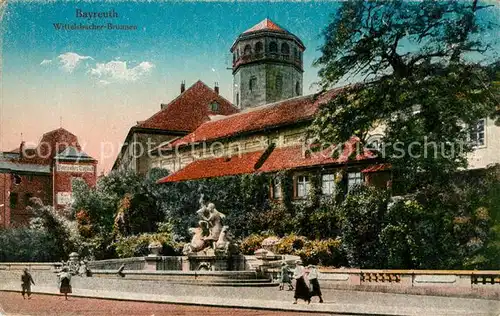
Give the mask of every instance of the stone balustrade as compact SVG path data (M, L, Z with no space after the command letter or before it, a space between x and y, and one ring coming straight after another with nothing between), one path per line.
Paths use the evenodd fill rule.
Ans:
M500 299L500 271L454 270L397 270L341 269L319 269L320 273L319 281L322 287L336 289L346 289L370 291L438 295L456 295L470 297L484 297ZM270 269L268 271L275 280L279 274L279 269Z

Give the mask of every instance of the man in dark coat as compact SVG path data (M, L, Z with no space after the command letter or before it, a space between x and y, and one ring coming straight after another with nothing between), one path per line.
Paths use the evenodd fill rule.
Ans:
M31 284L35 285L35 284L32 277L27 268L25 268L21 277L22 285L22 295L24 300L25 298L25 294L29 295L28 296L28 299L31 299Z

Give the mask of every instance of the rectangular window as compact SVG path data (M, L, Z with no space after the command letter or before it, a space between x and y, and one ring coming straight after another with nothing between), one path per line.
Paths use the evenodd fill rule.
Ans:
M18 193L12 193L11 191L10 196L10 208L16 208L18 201Z
M296 197L300 198L304 198L308 196L310 189L310 180L308 176L298 176L296 179Z
M281 182L279 179L275 178L272 181L272 198L275 199L281 199L282 197L282 191Z
M30 204L30 200L33 196L33 194L31 193L26 193L25 195L25 199L24 203L25 205L29 205Z
M476 126L471 126L470 130L469 131L469 139L471 143L471 145L475 147L480 146L484 146L485 144L485 119L482 119L477 122Z
M363 174L360 172L349 172L348 175L348 191L350 191L355 185L359 185L363 183Z
M335 175L333 174L323 174L322 177L322 194L325 195L333 195L335 191Z

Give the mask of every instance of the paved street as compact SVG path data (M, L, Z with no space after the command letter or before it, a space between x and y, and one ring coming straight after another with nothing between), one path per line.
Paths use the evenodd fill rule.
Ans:
M272 316L283 315L296 316L303 315L303 313L263 311L242 309L208 307L165 304L123 301L94 299L71 297L66 301L63 296L43 295L33 295L31 300L23 300L21 293L7 292L0 292L0 315L4 314L9 316L26 315L62 315L66 316L81 315L132 315L136 316L185 315L202 315L206 316L217 315L234 315L249 316L268 315Z

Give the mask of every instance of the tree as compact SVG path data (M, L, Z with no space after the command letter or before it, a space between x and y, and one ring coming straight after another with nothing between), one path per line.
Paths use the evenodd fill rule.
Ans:
M319 76L324 89L337 84L343 80L359 80L359 83L344 87L338 96L323 106L310 131L320 141L342 144L354 135L360 137L362 145L368 142L368 132L380 124L385 128L380 154L392 164L395 183L402 192L423 188L431 183L448 183L452 174L467 165L467 154L473 149L468 139L469 126L474 126L479 119L490 116L494 118L498 116L496 109L500 95L498 87L492 84L500 65L499 59L488 55L490 45L482 40L481 33L498 25L478 20L477 13L490 7L479 5L477 1L438 1L428 0L411 2L401 0L389 1L345 1L324 32L325 42L321 48L322 56L315 61L315 65L320 66ZM471 53L481 53L487 59L481 60L473 59Z

